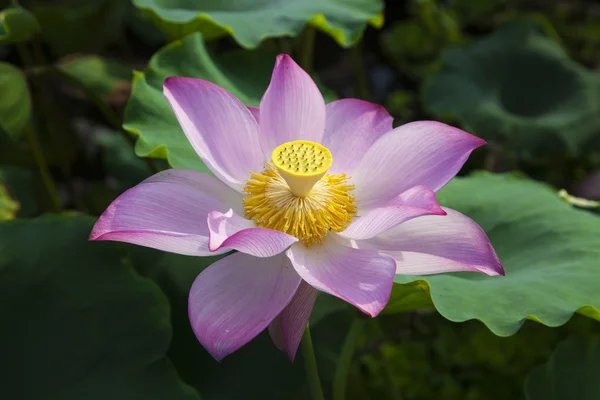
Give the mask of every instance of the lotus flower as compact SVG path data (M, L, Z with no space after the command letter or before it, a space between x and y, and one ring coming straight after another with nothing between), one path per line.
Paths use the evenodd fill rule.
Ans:
M196 337L217 361L249 342L268 327L275 344L293 360L319 291L341 298L373 318L380 313L389 299L395 274L419 275L460 271L481 272L490 275L503 274L503 269L485 233L475 222L458 212L439 205L434 194L456 175L472 151L486 142L456 128L437 122L414 122L392 129L392 117L380 106L356 99L345 99L326 104L313 80L287 55L278 56L272 78L258 108L247 107L227 91L207 81L183 77L169 77L164 84L164 93L190 143L214 177L194 170L172 169L156 174L122 194L102 213L89 239L121 241L190 256L210 256L237 250L206 268L193 283L189 296L189 317Z

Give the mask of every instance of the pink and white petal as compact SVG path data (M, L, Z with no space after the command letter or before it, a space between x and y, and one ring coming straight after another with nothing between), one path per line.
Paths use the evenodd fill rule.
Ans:
M192 328L197 338L213 357L218 361L248 343L267 327L292 299L301 281L288 259L283 254L269 258L258 258L242 253L234 253L214 263L202 272L193 283L189 296L188 311Z
M286 53L277 57L270 84L263 97L260 104L260 139L265 157L270 160L273 149L279 145L289 141L302 139L321 143L325 130L326 111L324 100L318 88L310 76L301 68Z
M393 117L380 105L357 99L342 99L326 104L326 126L323 144L332 152L333 164L328 172L337 174L346 173L350 175L371 146L380 136L393 129Z
M260 111L259 107L249 106L247 106L248 109L251 113L255 119L257 123L260 123Z
M338 297L352 304L365 313L374 317L384 308L389 299L395 272L395 262L392 257L382 254L370 249L355 249L342 245L340 239L334 238L327 238L321 245L306 247L300 244L295 244L286 252L298 274L309 284L317 289Z
M424 186L418 186L407 190L398 196L389 203L382 207L376 208L368 211L350 224L345 230L340 233L340 236L350 239L357 240L363 240L372 238L389 230L411 219L427 215L446 215L446 213L440 206L435 197L435 192Z
M250 110L229 92L213 83L199 79L182 77L170 77L165 80L163 90L189 142L203 161L217 177L234 189L240 192L251 171L262 171L265 160L260 149L260 142L258 136L258 125Z
M439 264L438 272L448 272L449 269L466 270L466 266L489 275L504 275L504 270L487 236L480 226L472 220L459 212L448 208L442 208L447 212L447 216L425 216L408 221L381 235L360 243L367 246L395 256L400 252L421 253L449 260ZM428 274L437 272L432 268L432 263L437 261L435 258L420 256L423 261L423 273ZM410 262L420 259L412 254L405 255ZM400 264L397 268L407 268ZM410 271L415 270L417 266L413 266Z
M380 137L369 149L353 173L351 183L355 185L355 194L361 211L382 206L400 193L414 186L426 186L437 192L457 174L473 150L487 142L461 130L442 123L429 121L419 121L403 125Z
M313 309L317 296L318 291L305 282L302 281L292 300L285 308L278 317L276 321L270 325L270 334L275 344L279 349L287 352L289 359L293 362L299 345Z
M491 276L501 275L497 270L485 265L469 265L446 258L429 254L404 251L386 251L386 253L393 257L396 261L396 274L405 275L426 275L453 272L477 272L484 273Z
M126 242L179 254L199 256L214 255L208 248L209 233L206 224L206 217L210 211L222 209L226 210L232 207L240 208L242 196L215 178L197 171L175 169L162 172L151 177L121 195L105 210L96 223L90 235L89 240L106 240ZM218 254L227 251L222 249Z
M264 228L257 227L255 223L236 214L232 209L225 214L218 211L213 211L208 214L207 223L209 230L209 247L210 251L217 251L221 249L233 249L257 257L271 257L282 252L299 240L294 237L283 232Z

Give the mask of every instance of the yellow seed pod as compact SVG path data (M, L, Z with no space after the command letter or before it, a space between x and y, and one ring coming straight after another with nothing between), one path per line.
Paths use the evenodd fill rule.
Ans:
M274 149L272 153L272 163L277 169L282 178L284 178L293 194L300 197L306 197L313 187L325 174L332 165L332 156L330 151L324 146L315 142L303 140L297 140L282 144Z

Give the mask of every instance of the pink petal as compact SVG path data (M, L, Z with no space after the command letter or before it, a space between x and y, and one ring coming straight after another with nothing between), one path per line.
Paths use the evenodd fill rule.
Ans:
M286 249L292 244L298 241L295 237L279 231L257 227L254 222L241 217L230 210L224 214L218 211L213 211L208 214L207 222L209 230L209 247L210 251L216 251L220 249L232 249L258 257L270 257L280 253Z
M241 190L251 171L259 172L263 169L265 161L260 149L260 144L258 136L258 125L251 112L236 98L232 94L212 83L199 79L180 77L170 77L165 80L163 90L174 111L177 118L190 143L203 161L217 177L236 190Z
M323 244L309 247L299 244L293 245L286 253L300 276L309 284L317 289L338 297L352 304L365 313L373 317L377 315L385 306L389 299L396 267L393 258L369 249L356 249L344 246L333 238L327 238Z
M108 240L126 242L180 254L200 256L214 255L208 249L209 232L206 223L206 217L210 211L233 208L238 211L242 205L242 196L215 178L194 170L172 169L154 175L121 195L105 210L96 223L90 235L90 240Z
M287 55L283 54L277 57L270 84L263 97L260 104L260 138L265 157L270 160L272 150L279 145L289 141L302 139L321 143L325 129L325 105L322 95L311 77Z
M473 220L454 210L447 208L442 208L447 212L447 216L425 216L408 221L381 235L365 242L369 246L391 255L396 259L397 267L397 273L402 274L420 275L456 271L478 271L490 275L504 275L504 270L486 234Z
M269 258L258 258L242 253L234 253L214 263L202 272L193 283L189 296L188 311L192 328L199 341L208 351L218 361L246 344L263 331L291 300L299 285L301 280L284 254Z
M323 143L332 152L333 164L329 171L331 173L344 173L351 174L373 143L383 134L392 130L393 119L382 106L357 99L341 99L326 105L326 128Z
M426 275L453 272L480 272L491 276L500 275L504 275L504 273L486 266L469 265L446 258L429 254L404 251L385 251L396 260L396 274L405 275Z
M420 121L403 125L384 135L374 143L356 168L351 181L356 187L355 194L359 202L359 210L367 210L381 206L399 194L414 186L426 186L436 192L452 179L459 171L472 151L486 142L457 128L438 122Z
M435 193L426 187L422 186L418 186L407 190L384 206L370 210L349 225L340 235L349 239L360 240L368 239L376 236L395 227L400 224L417 217L428 215L446 215L446 213L439 205L435 197Z
M259 107L247 106L248 109L251 113L255 119L258 124L260 121L260 111Z
M287 352L289 358L293 362L314 305L317 297L317 290L305 282L302 281L296 293L291 301L281 313L269 326L269 332L274 343L279 349Z

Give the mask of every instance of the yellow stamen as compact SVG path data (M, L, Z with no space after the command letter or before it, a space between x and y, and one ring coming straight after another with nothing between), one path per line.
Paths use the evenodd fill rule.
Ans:
M246 194L244 201L245 215L259 226L285 232L296 237L306 245L320 243L330 231L338 232L344 230L356 214L356 201L352 194L354 187L347 183L348 179L345 174L325 174L332 162L331 152L323 146L309 141L295 141L280 146L273 151L273 165L268 164L261 173L252 173L243 190Z
M304 197L308 195L313 187L325 174L332 164L332 156L329 150L320 144L313 142L301 140L284 143L272 151L272 163L277 169L280 175L284 178L293 194L297 196Z

